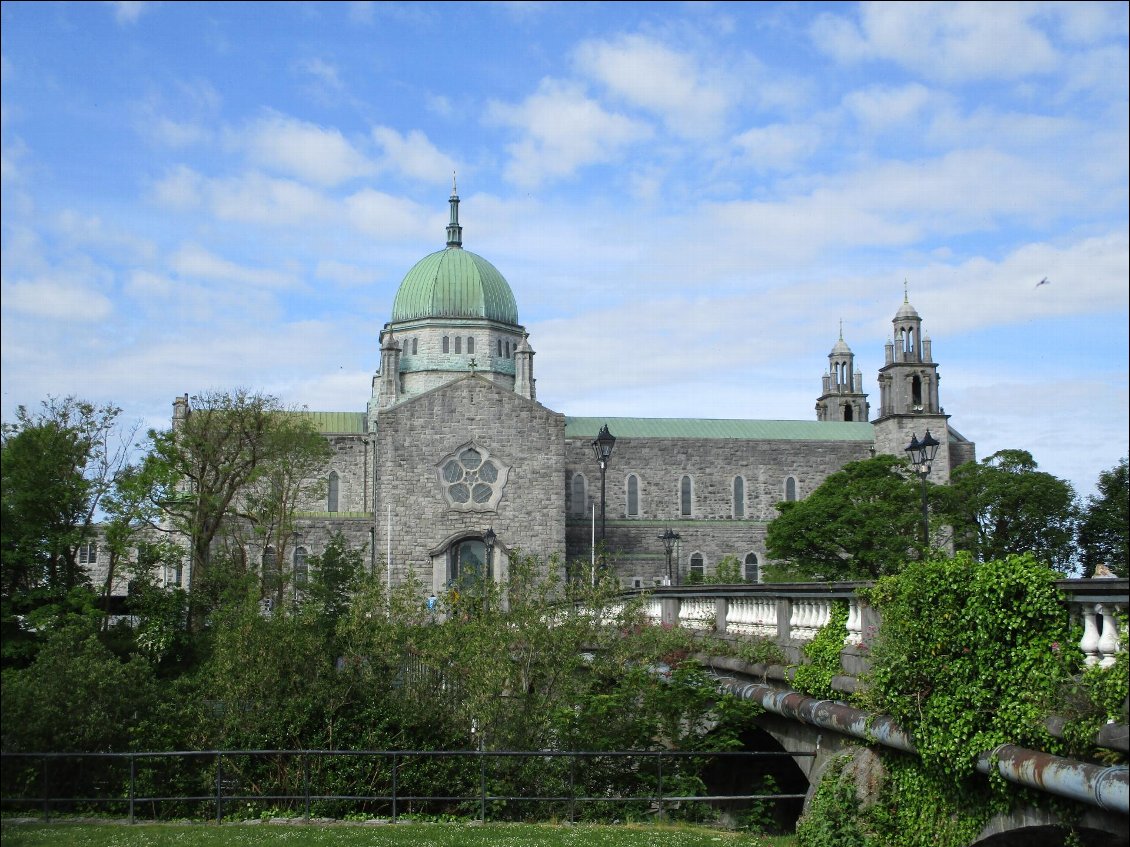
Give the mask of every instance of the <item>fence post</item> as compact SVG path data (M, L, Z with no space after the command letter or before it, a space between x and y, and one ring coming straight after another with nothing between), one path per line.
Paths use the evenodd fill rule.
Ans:
M217 750L216 757L216 821L218 825L222 822L222 754Z
M571 824L575 822L575 803L576 799L575 778L575 769L577 754L574 750L570 757L569 790L570 794L569 809L569 820Z
M132 826L135 822L135 801L136 791L135 787L136 777L136 762L134 754L130 754L129 758L130 768L129 799L129 822Z
M480 822L485 824L486 812L486 787L485 758L481 749L479 749L478 754L480 765Z
M392 813L391 818L393 824L397 823L397 803L398 781L398 754L393 751L392 758L392 805L391 809Z
M48 779L48 757L42 758L42 779L43 801L43 812L44 822L50 822L49 800Z
M310 780L309 757L308 751L303 751L302 755L305 801L305 819L308 824L310 820Z
M657 816L662 821L664 814L664 798L663 775L663 755L660 751L657 756L658 766L658 803Z

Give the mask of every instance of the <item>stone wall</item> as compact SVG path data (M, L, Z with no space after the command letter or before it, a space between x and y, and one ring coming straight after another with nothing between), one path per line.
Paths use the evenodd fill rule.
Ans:
M390 536L394 582L405 578L410 568L428 584L443 586L448 575L433 571L433 556L443 568L442 554L454 541L479 536L490 526L496 531L498 553L505 555L515 548L545 558L565 551L564 417L536 403L498 387L480 375L468 376L381 412L378 417L376 532L381 555ZM469 445L479 448L506 472L501 496L496 504L454 504L445 496L439 473L440 462Z
M659 536L668 526L681 535L679 555L684 575L691 553L702 554L707 575L722 557L732 554L742 560L748 552L756 553L760 564L765 564L764 536L767 523L776 516L776 504L785 499L786 479L795 478L798 500L810 494L825 478L848 462L870 457L870 442L753 441L749 440L619 438L606 475L607 550L618 558L617 571L626 582L637 575L646 581L665 575L666 562ZM600 472L587 439L569 439L565 445L565 493L569 514L567 555L570 560L590 561L591 503L596 505L597 537L600 533ZM635 474L639 480L639 517L626 516L628 474ZM683 475L691 476L693 487L693 509L690 518L680 515L680 486ZM587 491L583 515L578 515L573 498L572 478L577 472L585 476ZM733 479L739 475L745 480L744 518L734 516Z

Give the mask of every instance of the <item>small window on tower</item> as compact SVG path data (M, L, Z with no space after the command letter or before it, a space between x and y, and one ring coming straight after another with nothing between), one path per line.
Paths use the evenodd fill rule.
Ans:
M441 348L443 353L449 353L450 351L449 347L450 345L449 337L445 336L442 339L442 343Z
M415 355L418 353L418 339L414 337L412 340L412 354Z
M474 337L467 337L467 353L472 354L475 352L474 347Z
M462 352L461 347L462 340L461 337L456 336L454 340L454 352L459 355Z

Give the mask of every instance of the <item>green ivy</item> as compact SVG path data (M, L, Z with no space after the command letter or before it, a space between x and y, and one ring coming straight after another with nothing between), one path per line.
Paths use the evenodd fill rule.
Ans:
M1051 807L1066 821L1078 812L1074 805L1008 785L997 775L987 779L974 771L979 756L1005 742L1061 755L1094 755L1093 736L1107 720L1123 720L1128 685L1126 653L1120 653L1114 668L1084 668L1075 645L1080 634L1070 626L1067 603L1054 584L1059 575L1028 554L982 563L963 553L953 558L909 563L901 573L879 580L868 595L884 621L871 651L872 667L857 703L872 712L891 715L913 737L919 756L881 751L885 774L866 802L861 802L843 764L829 769L797 833L800 847L879 847L955 847L969 843L993 815L1020 803ZM829 624L809 651L813 663L797 669L797 688L817 693L831 666ZM1053 738L1044 725L1051 713L1070 718L1064 738ZM1069 715L1062 712L1065 702L1073 704Z
M809 661L796 667L793 679L794 688L819 699L836 699L843 696L831 686L833 677L842 674L841 655L847 634L848 604L843 601L837 601L832 604L830 619L802 649Z

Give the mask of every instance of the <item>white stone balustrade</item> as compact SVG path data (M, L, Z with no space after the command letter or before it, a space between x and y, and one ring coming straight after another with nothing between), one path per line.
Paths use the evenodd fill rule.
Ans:
M829 621L834 602L848 602L847 632L844 641L845 649L865 658L867 642L874 637L879 621L856 592L863 583L739 586L665 586L648 591L643 608L646 619L653 624L672 623L696 632L713 632L739 638L768 638L796 647L812 639ZM1083 635L1078 645L1087 665L1108 668L1115 664L1117 655L1127 649L1128 633L1119 631L1118 615L1127 613L1127 579L1072 579L1059 581L1056 586L1065 594L1073 619L1082 621Z
M1089 666L1112 667L1115 663L1117 654L1122 648L1122 641L1117 619L1114 613L1119 604L1125 612L1126 604L1107 603L1085 604L1081 611L1084 633L1079 643L1079 649L1083 652L1085 664Z
M679 614L679 624L686 628L698 631L712 631L716 625L716 603L713 597L692 597L684 599L680 605Z

